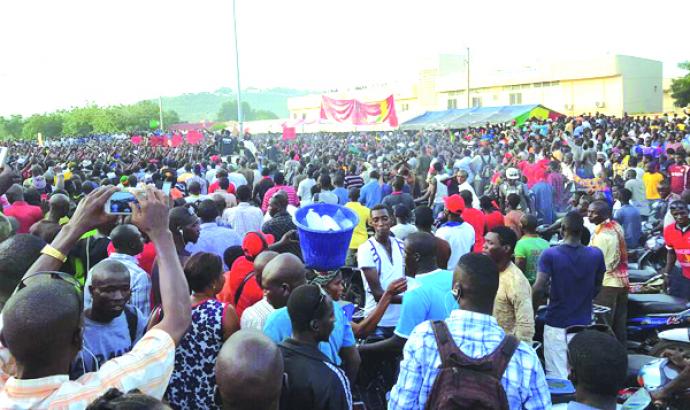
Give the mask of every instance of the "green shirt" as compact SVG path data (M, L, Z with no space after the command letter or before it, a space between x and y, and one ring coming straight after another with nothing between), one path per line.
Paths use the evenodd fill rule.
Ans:
M515 249L515 258L524 258L526 261L526 266L524 273L530 284L534 284L536 277L537 264L540 254L551 245L545 240L540 237L531 237L523 236L517 243Z

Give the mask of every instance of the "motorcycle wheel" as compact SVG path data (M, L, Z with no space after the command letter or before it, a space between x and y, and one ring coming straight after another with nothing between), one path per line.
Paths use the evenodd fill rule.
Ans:
M649 353L651 355L656 357L660 357L663 352L668 349L673 350L677 350L682 352L686 355L690 355L690 343L686 343L677 341L661 341L653 346Z

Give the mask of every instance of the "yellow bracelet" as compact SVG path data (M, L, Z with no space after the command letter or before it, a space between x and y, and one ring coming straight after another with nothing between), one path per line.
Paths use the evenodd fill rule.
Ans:
M42 247L41 253L52 257L64 263L67 259L67 256L62 253L62 252L50 245L45 245L43 249Z

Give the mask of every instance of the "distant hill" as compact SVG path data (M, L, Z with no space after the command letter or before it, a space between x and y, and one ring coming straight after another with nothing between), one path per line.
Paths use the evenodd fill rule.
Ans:
M188 122L197 122L203 120L214 121L221 106L224 102L237 98L231 88L222 88L212 92L189 93L170 97L162 97L163 106L164 110L174 110L179 116L180 120ZM247 103L255 110L265 110L273 112L280 118L287 118L289 114L287 107L287 101L289 97L307 95L310 91L282 88L262 89L250 88L242 91L242 100Z

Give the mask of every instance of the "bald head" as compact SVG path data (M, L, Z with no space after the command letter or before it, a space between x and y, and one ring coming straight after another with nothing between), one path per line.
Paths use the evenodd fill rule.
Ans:
M24 194L22 186L21 186L17 184L13 184L6 192L5 194L7 199L9 203L13 203L16 201L23 201L24 199Z
M261 283L263 272L268 263L279 255L276 251L262 251L254 260L254 270L256 279L258 283Z
M292 254L287 253L285 254L280 254L268 262L263 271L263 277L262 281L267 282L282 283L286 283L295 287L306 283L306 275L305 266L299 258Z
M122 263L118 261L109 259L104 259L93 267L90 273L91 277L91 286L105 286L112 281L125 279L129 282L130 274L128 268Z
M434 236L427 232L415 232L408 235L405 240L405 249L406 257L405 262L415 269L421 265L427 265L431 264L435 265L436 261L436 241Z
M69 213L70 205L70 200L66 195L57 193L51 196L49 202L50 211L51 215L54 219L58 219L64 217Z
M30 368L63 362L65 374L68 370L69 364L81 347L82 338L80 329L82 325L80 294L67 282L41 275L31 280L25 287L9 298L2 313L4 326L2 330L3 342L20 365Z
M223 402L223 408L237 410L249 409L256 410L277 410L282 385L283 365L282 355L273 341L260 332L251 330L240 330L232 335L223 345L217 357L215 371L218 390Z
M139 254L143 249L143 245L141 233L135 225L129 224L115 226L110 235L115 250L119 253L127 254L133 256Z

